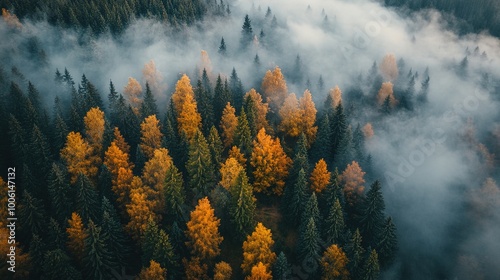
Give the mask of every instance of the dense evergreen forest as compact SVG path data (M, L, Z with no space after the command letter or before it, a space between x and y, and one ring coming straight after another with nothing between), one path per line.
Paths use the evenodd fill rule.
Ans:
M461 110L477 114L491 112L485 118L453 115L443 121L431 114L443 93L443 79L472 90L466 96L479 103L491 95L490 106L497 104L500 76L495 67L496 49L477 40L462 48L440 66L429 60L430 66L394 54L397 50L370 52L364 66L350 66L351 57L335 54L334 72L309 54L322 51L321 47L296 44L294 38L314 31L290 33L297 25L278 11L280 6L246 5L236 1L135 0L115 1L0 1L3 8L0 33L11 40L0 45L0 139L0 279L380 279L443 279L458 275L468 279L491 279L499 271L491 263L495 253L477 251L470 243L487 247L491 237L474 239L477 230L495 234L500 191L497 185L499 165L494 154L500 152L500 124L497 109L468 110L470 102ZM335 36L341 25L334 9L304 5L299 11L322 36ZM424 185L426 194L447 202L441 207L459 211L460 219L442 214L425 202L415 185ZM452 169L458 161L474 166L444 183L427 169ZM142 52L154 53L139 65L127 62L140 70L129 73L125 61ZM493 16L471 24L475 31L485 29L496 32ZM434 184L451 187L448 198L442 199ZM162 34L134 41L132 32ZM415 10L429 6L420 1L407 4ZM442 230L447 237L439 240L427 237ZM432 140L432 148L418 142L422 136ZM453 13L468 20L457 3ZM415 151L428 158L418 164ZM485 130L481 121L497 123ZM448 149L460 152L460 159L449 154ZM418 228L411 222L415 220L426 225ZM184 53L169 45L192 50ZM15 247L6 240L14 235ZM64 34L50 42L52 34ZM8 226L16 216L14 229ZM389 5L400 5L394 1L385 1ZM146 48L161 45L152 52ZM436 7L446 11L450 6Z

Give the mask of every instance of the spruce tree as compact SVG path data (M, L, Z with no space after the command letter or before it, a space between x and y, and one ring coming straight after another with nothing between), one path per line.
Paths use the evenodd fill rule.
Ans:
M251 133L247 117L244 111L242 110L241 114L238 118L238 124L235 133L233 144L238 147L243 154L246 158L249 158L252 148L252 140Z
M221 166L222 162L222 153L224 149L222 141L217 130L214 125L212 126L209 133L208 138L208 143L213 165L216 170L217 178L220 177L219 172L219 167Z
M378 280L380 275L380 268L378 259L378 255L375 249L373 249L370 254L364 266L362 278L360 279L365 280Z
M73 265L69 257L63 250L59 249L54 249L56 250L47 251L44 256L43 269L43 273L44 279L50 280L69 279L79 280L82 279L82 275Z
M301 216L301 226L306 225L310 218L313 218L315 224L318 231L321 232L321 225L322 219L319 211L318 204L316 196L317 195L313 192L305 204L304 210L302 211ZM300 230L302 231L305 229L303 228Z
M325 239L328 244L342 244L344 240L342 239L344 232L345 228L344 217L341 205L338 198L336 199L330 210L325 223Z
M214 174L215 168L213 165L210 150L207 142L202 133L198 130L194 137L189 144L189 149L188 153L189 157L186 165L186 169L188 173L189 183L190 188L199 196L207 195L213 186L215 181Z
M305 205L307 198L307 179L305 173L303 169L301 169L298 174L296 182L293 186L288 186L285 190L284 200L283 200L285 212L288 217L288 221L293 225L297 225L299 223L302 211L305 207Z
M224 108L228 102L232 102L230 92L225 86L220 75L218 75L218 76L214 90L213 106L214 112L214 116L216 123L219 123L221 119L222 113L224 109Z
M332 160L330 150L329 148L331 144L331 140L332 136L330 123L329 114L324 114L321 120L316 138L316 140L313 145L311 149L312 159L315 163L316 162L323 157L330 166L332 164Z
M230 90L232 94L232 99L234 103L233 106L237 111L239 114L239 110L243 104L243 94L244 96L243 86L241 80L240 80L234 67L233 67L230 78L229 82L230 88Z
M248 15L249 14L245 15L244 22L242 28L242 36L240 42L240 44L242 49L246 49L251 43L253 39L253 32L251 24L251 20L250 20Z
M41 235L45 233L46 226L45 221L47 216L44 210L43 203L42 201L32 196L26 189L23 193L19 203L19 217L21 229L26 233Z
M248 181L248 177L243 169L238 176L236 181L236 185L230 188L231 198L229 209L232 223L236 231L238 238L243 238L252 231L255 224L254 218L256 205L252 187Z
M378 239L384 226L384 222L385 218L384 215L385 205L381 189L380 181L376 180L371 186L369 191L367 192L365 200L363 202L360 221L361 231L367 240L365 241L372 246L375 246Z
M358 228L356 230L350 241L347 246L346 251L349 262L348 266L350 273L354 279L360 279L363 274L363 260L365 251L362 245L362 238Z
M184 204L185 198L182 175L175 165L173 163L168 170L165 176L164 193L166 205L166 212L169 219L168 220L174 221L187 222L183 220L184 214Z
M103 197L102 202L102 215L101 224L103 236L104 235L108 237L106 241L106 246L111 254L111 261L121 266L126 265L126 260L128 252L127 243L127 237L120 222L119 217L114 207L106 197Z
M335 108L332 119L331 117L332 122L330 123L332 136L331 141L331 156L334 160L338 154L338 149L341 144L342 140L345 138L345 134L348 126L342 103L338 103L340 104Z
M377 242L377 250L379 253L379 259L381 267L388 267L393 261L398 248L396 232L396 228L392 221L392 217L388 217L386 220L383 228Z
M224 38L222 37L218 51L218 53L222 55L222 56L226 56L227 54L227 50Z
M310 264L314 262L318 262L320 258L320 243L319 245L320 237L313 218L311 217L307 222L305 229L301 234L298 241L298 252L299 260L301 263L305 262ZM315 269L310 273L314 276L317 271L317 265L315 265L310 267Z
M156 103L156 101L152 93L148 82L146 82L146 91L144 95L144 98L140 106L140 108L139 112L142 120L146 118L151 115L159 115L158 110Z
M289 279L291 275L291 271L290 266L284 253L280 252L275 263L273 267L273 278L277 280L285 280Z
M98 195L92 183L86 175L80 174L77 181L74 186L76 191L75 204L75 208L81 216L84 221L91 219L97 219L99 206Z
M194 90L195 97L197 102L197 108L201 116L202 120L202 129L205 134L208 134L210 128L214 123L213 107L211 93L211 86L205 69L203 69L203 73L202 78L204 80L198 80L197 86Z
M87 233L87 237L84 242L84 255L83 259L84 271L86 278L93 279L110 279L112 276L111 271L117 268L115 263L113 263L110 251L106 245L108 237L102 230L101 227L98 226L90 219L88 223Z

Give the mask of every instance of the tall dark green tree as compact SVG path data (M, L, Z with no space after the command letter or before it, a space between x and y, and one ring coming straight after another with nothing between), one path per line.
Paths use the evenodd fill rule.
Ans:
M300 220L301 214L305 206L307 199L307 180L305 170L301 169L298 174L297 179L294 185L289 186L285 188L285 192L283 200L285 212L289 222L293 225L297 225Z
M301 234L299 238L298 245L298 252L299 260L302 264L303 262L310 263L318 262L320 258L320 237L313 218L311 217L307 223L304 230ZM311 268L310 274L315 275L318 270L318 266L311 266L312 270Z
M381 183L377 180L371 185L370 189L367 193L361 209L360 228L363 235L366 239L367 244L374 247L379 237L384 226L384 222L385 218L384 215L385 205L383 197L381 190Z
M54 218L50 218L48 222L48 228L51 230L48 230L47 234L48 246L49 248L58 249L63 249L67 246L65 246L66 242L66 234L64 230L60 225Z
M378 280L380 275L380 268L378 259L378 255L375 249L373 249L370 254L364 266L362 280Z
M118 92L116 90L112 81L110 80L109 86L108 103L109 104L108 106L111 117L111 121L114 122L115 120L116 115L117 111L117 104L119 96Z
M76 183L74 187L76 191L75 202L75 210L79 213L82 218L82 220L86 221L89 219L93 219L97 220L98 216L99 205L98 194L95 189L91 181L84 174L80 174Z
M331 140L332 136L330 123L329 114L324 114L321 120L316 137L316 139L312 146L311 151L311 155L313 162L317 162L321 158L325 159L326 162L330 164L332 163L332 159L330 156L330 151L329 147L331 146Z
M290 266L284 253L280 252L273 267L273 278L277 280L285 280L290 279L291 273L291 271Z
M50 164L52 157L49 144L47 142L47 138L42 132L37 125L33 125L33 128L31 134L31 140L29 144L30 164L33 170L36 170L36 177L39 179L44 180L46 177L50 168Z
M241 47L242 49L246 49L252 42L253 38L253 30L251 25L251 21L249 18L248 13L246 16L245 14L244 22L242 28L242 36L240 42Z
M343 135L335 152L334 162L335 162L337 167L339 167L342 171L346 167L348 163L352 162L352 161L354 157L353 139L352 131L350 126L348 126Z
M21 229L25 234L29 233L31 235L32 234L43 235L46 231L46 224L45 219L47 217L43 206L43 202L37 198L33 197L28 191L24 191L22 196L20 200L19 209L19 217Z
M197 85L194 91L198 110L202 118L202 129L205 134L208 134L211 126L214 124L214 116L212 100L211 93L211 86L205 68L203 71L202 80L198 80Z
M325 239L328 244L340 244L343 242L343 238L345 228L344 217L341 205L339 199L336 199L330 210L330 211L325 222Z
M161 267L165 268L172 274L175 270L177 257L175 255L173 247L170 242L169 236L164 230L159 228L156 224L152 218L149 218L147 226L144 235L142 243L142 247L143 251L142 260L144 266L150 263L151 259L159 263Z
M255 199L252 186L248 183L248 177L243 169L238 176L236 181L236 185L230 188L231 198L229 208L231 220L232 223L239 239L244 239L247 235L251 233L255 225L254 217L256 208Z
M319 211L317 199L315 192L313 192L305 204L304 210L302 211L301 216L301 226L307 225L307 220L308 222L311 217L314 220L316 227L319 232L321 232L321 224L322 220L321 215ZM301 231L305 230L305 228L302 228Z
M348 267L350 272L353 279L360 279L363 274L363 265L365 249L362 246L362 238L359 229L356 230L350 241L347 246L346 250L347 256L349 260Z
M30 257L33 270L30 272L30 276L39 278L44 264L45 253L47 252L46 244L44 243L42 239L39 235L33 234L30 244L29 249Z
M53 163L52 168L50 172L47 186L49 194L49 199L51 207L51 211L55 216L59 222L63 222L67 220L69 216L69 212L71 208L71 204L69 192L70 192L70 187L68 179L67 174L64 169L55 163Z
M208 138L208 143L213 165L216 169L216 174L220 173L219 172L219 169L222 163L222 155L224 148L222 141L217 130L214 125L212 126L209 133ZM218 179L219 175L217 175Z
M102 228L98 226L90 219L86 231L87 237L84 241L84 255L83 259L84 273L88 279L110 279L113 277L111 273L113 269L117 270L117 264L113 263L111 253L106 245L108 237L102 230Z
M225 41L223 37L222 37L218 51L218 53L222 55L222 56L226 56L227 54L227 49Z
M238 124L235 133L233 144L239 148L241 152L245 155L246 158L249 158L252 148L252 140L251 133L246 113L242 110L241 114L238 118Z
M209 192L214 185L214 174L215 168L213 165L210 150L207 142L202 133L198 130L194 137L189 144L188 159L186 165L186 169L188 173L189 183L190 188L194 191L197 196L203 196L208 195Z
M152 93L148 82L146 82L146 90L145 92L143 101L140 106L140 110L141 119L145 119L147 117L151 115L159 115L158 110L156 103L156 101Z
M229 82L230 88L230 90L232 94L232 99L234 103L233 106L237 111L238 114L240 109L242 105L243 107L243 98L244 92L242 83L234 67L233 67L230 78Z
M379 253L379 259L381 267L386 267L390 265L394 261L395 255L398 249L397 239L396 232L396 228L392 221L392 217L388 217L385 222L384 226L378 239L377 246L377 250Z
M218 75L218 76L214 90L213 106L214 110L214 117L216 122L219 123L221 119L222 113L225 107L228 102L232 103L231 96L231 95L228 89L224 85L224 84L220 75Z
M331 114L331 131L332 135L331 140L331 156L335 159L338 154L338 149L342 141L345 137L345 135L348 126L346 117L344 113L342 102L340 102L335 109Z
M47 251L44 256L44 261L42 266L44 279L52 280L65 279L73 279L78 280L82 279L82 275L73 265L69 256L61 249L54 249L56 250Z
M184 214L184 204L185 198L182 175L175 165L173 163L167 171L165 178L164 193L166 205L165 204L168 220L174 221L187 222L183 220Z
M109 200L105 197L103 197L101 206L102 210L102 216L100 222L103 236L107 236L106 245L111 255L111 261L121 266L126 265L126 259L129 252L127 242L127 237L120 222L119 217L114 207Z

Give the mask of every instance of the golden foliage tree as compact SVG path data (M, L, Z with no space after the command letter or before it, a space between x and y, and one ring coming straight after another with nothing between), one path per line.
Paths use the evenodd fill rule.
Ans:
M341 248L334 244L327 248L327 249L324 253L321 259L321 264L323 271L322 276L322 280L349 280L349 272L347 268L348 259L346 255Z
M221 179L219 183L223 187L228 190L235 185L238 177L241 171L244 171L244 169L238 161L238 160L232 157L228 157L224 163L222 164L220 169Z
M99 109L98 107L94 107L89 110L84 118L85 130L86 139L90 146L92 147L94 154L98 156L101 155L104 136L105 125L104 112Z
M261 88L267 103L270 104L272 110L277 111L281 106L288 93L286 82L280 68L276 67L272 72L269 69L266 73L263 79Z
M244 273L249 273L255 265L259 263L263 264L266 268L270 269L275 261L276 259L276 254L271 250L274 243L272 236L271 230L266 228L263 224L259 222L256 227L254 231L247 239L243 244L243 262L241 266Z
M222 261L215 265L214 272L214 280L230 280L232 275L232 269L230 265L226 262Z
M201 129L201 116L197 109L197 103L192 95L187 95L183 103L179 112L179 116L177 120L178 122L178 128L180 134L185 133L188 139L192 139L198 130Z
M261 129L253 143L253 148L250 163L254 169L253 173L255 181L254 182L254 188L256 192L262 192L271 193L271 186L273 194L281 195L283 191L285 180L288 175L288 170L291 164L291 160L285 153L280 143L279 139L273 139L268 135L266 134L265 129Z
M244 279L246 280L269 280L273 279L271 274L268 270L268 269L263 263L259 262L259 263L252 267L251 270L251 274Z
M399 74L397 63L394 54L386 54L383 59L381 64L380 65L380 70L383 76L386 81L395 81L397 78Z
M140 126L141 126L141 140L140 147L147 159L151 159L154 155L154 150L161 148L162 139L163 135L160 129L159 125L159 121L155 115L151 115L144 119Z
M19 20L15 14L11 14L7 9L3 8L2 9L2 16L4 20L10 27L20 29L22 28L22 25Z
M91 179L95 179L98 171L98 167L99 159L93 154L93 150L91 146L84 140L79 132L70 132L67 137L65 145L61 151L61 158L65 161L68 171L70 175L72 184L76 182L79 175L81 173L85 175Z
M127 85L125 86L123 91L129 103L135 111L137 113L141 103L142 103L140 96L142 92L142 88L140 84L135 78L129 76Z
M381 88L378 93L377 99L380 106L384 104L386 98L389 98L389 103L392 109L397 103L397 101L394 96L393 89L393 84L390 82L384 82L381 87Z
M203 50L202 49L201 53L199 65L199 76L202 76L203 70L204 68L206 71L208 76L210 77L212 72L212 64L207 51Z
M148 220L151 216L154 220L156 216L155 216L151 208L151 204L148 200L146 187L143 186L140 177L134 176L131 183L130 196L130 202L126 206L126 210L128 214L130 219L126 227L134 239L139 240L144 233L146 229L148 222ZM155 222L159 222L156 219Z
M155 96L159 97L164 90L165 90L167 85L163 84L163 78L161 74L157 69L154 60L151 60L145 64L142 71L144 81L147 82L152 92Z
M188 262L186 259L183 259L183 263L185 268L186 280L209 280L208 273L208 265L205 263L201 264L200 258L196 257L192 257Z
M126 205L130 202L130 191L132 182L134 175L133 177L132 167L125 168L123 167L119 167L118 172L116 179L116 183L112 184L112 190L117 197L117 201L120 205L123 211Z
M239 148L237 146L233 146L229 151L228 156L229 157L236 159L240 165L244 168L246 168L246 164L247 160L241 152Z
M113 140L119 149L123 152L129 154L130 152L130 147L123 136L122 135L118 127L115 127L114 130L113 135L114 133L114 140Z
M128 169L132 169L134 167L129 160L129 155L125 152L121 150L117 144L117 140L113 140L108 148L106 152L105 151L104 163L107 167L112 176L112 184L113 186L117 185L118 181L118 176L120 168Z
M367 123L362 129L363 134L366 139L369 139L374 136L374 131L372 126L371 123Z
M353 161L352 163L347 165L346 169L345 169L340 177L341 180L344 184L344 194L348 202L352 205L356 202L359 196L363 193L364 189L363 185L365 182L364 178L365 172L363 172L361 168L357 162Z
M70 220L69 218L68 223L69 227L65 230L68 236L68 240L67 245L68 249L77 260L80 264L82 260L84 255L84 242L88 235L84 227L81 217L77 213L73 212Z
M220 249L219 247L223 239L219 232L220 220L215 216L214 211L210 204L210 202L206 196L198 201L198 204L190 215L190 219L187 224L187 228L186 235L188 239L187 246L191 249L191 253L203 260L212 259L220 254Z
M312 99L312 96L309 90L306 90L302 96L299 101L299 108L301 115L301 130L305 135L307 139L308 145L309 146L314 142L318 128L315 124L316 120L316 115L317 111L314 103Z
M159 263L153 260L150 261L150 266L146 268L143 268L137 278L137 280L165 280L167 272L166 268L162 268Z
M222 116L220 123L220 127L222 131L222 135L225 148L226 147L230 147L233 142L234 137L235 133L238 123L238 119L235 114L235 108L231 106L232 105L228 102L225 107L223 111Z
M295 94L291 93L285 99L282 107L280 108L279 113L281 120L279 126L279 130L292 137L296 137L300 135L301 131L301 122L302 122L300 109L299 108L298 100Z
M332 173L327 170L327 165L324 159L320 159L316 164L310 176L310 185L311 189L317 193L319 193L323 191L330 182L331 174Z
M173 94L172 95L172 100L175 111L177 115L181 112L186 96L190 95L194 98L194 94L193 89L191 85L190 80L188 76L184 74L178 81L176 84L176 88Z
M332 103L327 104L327 107L330 108L336 108L342 101L342 92L338 85L336 85L335 88L330 89L329 93L329 97L327 100Z
M251 90L247 92L244 96L244 100L247 100L247 98L251 98L256 113L255 124L256 131L258 131L262 128L265 128L267 132L268 131L272 128L271 127L268 122L266 117L269 110L268 105L268 103L263 102L263 98L262 97L256 90L252 88Z
M163 148L158 149L154 150L154 156L147 162L146 162L143 170L142 181L151 191L149 199L153 204L153 211L157 214L164 212L165 204L164 188L165 184L166 176L167 172L172 165L173 161L169 154L167 149Z

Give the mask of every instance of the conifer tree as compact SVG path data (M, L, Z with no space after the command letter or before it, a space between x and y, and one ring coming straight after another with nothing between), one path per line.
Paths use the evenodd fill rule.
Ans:
M358 228L356 230L349 243L347 246L346 251L349 261L348 267L351 275L353 279L358 279L362 276L363 270L363 258L365 251L362 245L362 238Z
M151 260L148 268L144 267L139 274L137 278L139 280L166 280L167 278L167 271L166 269L161 267L159 263L154 261L155 260Z
M346 280L350 279L349 274L347 267L348 260L346 255L341 248L340 248L335 244L333 244L325 251L321 260L321 264L323 272L321 280Z
M77 213L73 212L70 220L68 220L69 227L65 229L68 236L68 241L67 246L69 251L70 251L80 265L84 255L84 242L87 237L87 233L83 225L81 217Z
M254 265L251 269L251 274L244 279L247 280L269 280L273 279L273 278L271 274L268 270L268 267L266 266L261 262L257 263L259 264Z
M350 165L349 163L341 176L341 181L344 182L344 194L346 198L350 205L354 205L358 200L359 196L363 193L364 189L363 185L365 182L364 178L363 178L365 174L362 170L357 162L353 161Z
M242 171L244 171L244 167L238 162L238 160L233 157L229 156L226 160L221 166L220 170L221 178L219 184L226 189L229 190L236 185L236 183L237 179L241 172Z
M142 184L140 177L134 177L131 184L134 187L131 187L130 194L129 202L126 206L126 211L131 219L126 226L126 228L131 234L134 239L139 240L142 235L143 235L146 228L147 222L150 217L156 220L156 217L151 209L151 205L148 200L147 196L147 192L146 188Z
M288 93L286 82L280 68L276 67L272 72L268 70L265 75L262 82L262 91L267 103L270 105L271 111L278 112L278 110L282 105Z
M32 196L26 189L23 193L22 198L19 205L19 215L20 225L24 232L29 233L40 235L44 233L45 228L44 219L46 216L43 206L43 202L37 198Z
M233 68L230 78L230 90L232 94L232 99L234 103L234 107L238 110L240 109L243 104L243 93L244 95L243 87L242 83L236 72L235 68Z
M307 221L302 221L307 223L299 237L297 250L300 260L309 262L314 261L319 261L320 257L320 246L319 244L320 238L313 216ZM316 266L312 273L312 274L316 274L317 268Z
M338 149L345 134L348 126L341 101L338 106L337 106L332 114L331 123L330 121L331 127L331 155L334 160L338 154Z
M379 253L379 259L381 267L386 267L392 263L395 257L396 252L398 248L396 232L396 228L392 221L392 217L388 217L385 222L380 234L377 245L377 249Z
M196 133L197 129L201 129L201 117L197 109L197 104L192 95L187 95L183 103L179 112L179 116L177 120L179 133L185 133L188 139L192 139Z
M223 239L219 232L220 220L214 215L214 211L210 204L210 200L206 197L199 200L197 205L190 215L190 219L187 224L187 229L186 234L189 241L185 243L191 250L192 255L200 258L203 260L208 260L212 259L220 254L220 250L219 246Z
M305 173L303 169L301 169L298 174L297 179L294 185L289 186L285 189L284 206L285 212L288 217L288 221L296 226L300 220L301 214L305 206L307 198L307 179Z
M214 169L208 144L205 138L201 132L198 129L189 145L189 157L186 166L188 174L190 188L199 195L206 195L214 184Z
M75 205L76 209L84 221L86 221L89 219L97 219L97 212L99 208L98 194L95 188L90 180L84 174L80 174L76 183L74 186L76 190L76 201Z
M51 209L59 221L64 221L69 213L70 205L70 198L69 194L70 190L70 186L68 181L66 172L57 164L53 163L49 176L47 188L48 189L51 207Z
M360 279L367 280L375 280L379 279L380 272L380 268L378 259L378 255L375 249L373 249L370 254L365 264L362 278Z
M184 186L182 175L175 165L172 164L166 173L165 178L164 192L163 194L165 202L165 211L167 216L171 218L171 220L182 220L184 212L183 208L185 199L184 189L183 184Z
M248 158L252 151L252 140L251 133L247 117L244 111L242 110L241 114L238 118L238 124L236 128L233 145L239 148L241 153Z
M47 279L53 280L62 279L73 279L77 280L82 279L82 275L72 264L71 260L67 254L61 249L57 249L49 251L45 253L43 265L43 276Z
M304 133L307 138L308 147L310 147L315 140L318 128L315 124L316 122L316 115L317 111L313 102L311 92L307 89L302 96L299 101L299 108L301 115L301 123L300 121L301 126L300 130Z
M197 85L194 91L195 97L197 104L197 108L200 114L202 121L202 125L203 131L206 135L214 122L214 117L213 106L212 102L213 98L211 95L211 88L210 81L206 69L203 69L203 73L202 76L203 82L200 80L198 80Z
M144 233L143 244L143 264L146 264L153 260L159 263L161 267L165 267L173 275L176 259L168 234L162 229L158 229L153 219L150 216L146 229Z
M249 184L248 179L244 170L241 170L235 181L235 185L230 188L231 198L229 209L231 221L238 236L244 237L253 228L254 224L254 218L256 206L255 202L256 200L253 194L253 190L251 185Z
M218 174L218 168L221 166L222 162L223 144L218 132L214 125L212 126L209 133L208 138L208 144L214 168L216 168ZM219 175L216 177L220 177Z
M233 158L237 160L240 165L244 168L246 168L246 164L247 160L241 152L239 148L237 146L233 146L229 151L228 156L228 158Z
M303 119L302 118L301 110L299 108L299 104L295 94L291 92L285 99L279 111L279 114L281 119L281 123L279 125L279 129L287 135L291 137L296 137L300 135L302 131L301 128Z
M222 134L224 145L227 148L231 146L233 142L238 124L238 119L235 114L236 110L235 112L234 106L233 108L230 103L227 103L222 113L222 115L220 123L220 128L222 132Z
M263 102L262 96L252 88L251 90L247 92L244 96L244 105L246 114L249 119L250 127L255 129L254 136L260 129L265 128L269 133L272 129L266 117L268 113L269 109L267 103ZM250 120L252 118L252 123Z
M156 117L156 115L151 115L146 118L141 124L141 142L140 146L142 151L148 160L152 158L156 149L161 148L161 144L163 135L160 130L159 121Z
M273 278L277 280L284 280L288 279L291 275L291 273L290 266L284 253L280 252L274 265L273 272Z
M133 110L136 115L139 113L139 109L141 105L142 101L140 97L140 96L142 92L142 88L140 84L135 78L129 76L127 85L124 87L123 91L127 99L129 104L133 109Z
M274 244L274 240L272 239L272 235L271 230L266 228L262 223L258 223L253 233L247 237L246 241L243 242L243 262L241 266L244 273L250 273L253 267L260 263L268 269L270 269L274 263L276 259L276 254L272 251L272 247Z
M165 213L165 205L164 188L166 177L167 170L173 165L173 161L169 154L167 149L163 148L158 149L154 150L154 154L152 158L146 163L143 169L143 173L141 178L144 185L149 187L151 191L148 195L148 199L152 202L152 210L158 215Z
M227 52L227 49L225 41L223 37L222 37L218 51L218 53L222 55L222 56L226 56Z
M178 81L176 84L176 88L175 91L172 96L172 100L173 108L175 112L176 118L179 117L180 112L182 111L182 107L184 103L187 96L190 95L194 98L194 93L188 76L184 74Z
M209 280L208 273L208 264L199 262L201 261L199 257L192 257L188 262L187 259L183 259L183 262L185 269L186 280Z
M47 139L37 125L33 125L33 129L31 135L31 140L29 146L29 150L31 161L30 166L32 166L36 173L37 177L41 179L46 178L48 172L50 168L50 164L52 157L50 153L50 147L47 142Z
M127 238L124 231L121 223L114 207L106 197L103 197L101 206L102 210L101 225L102 233L108 237L107 240L106 246L109 250L111 254L113 262L119 265L125 265L126 261L129 251L127 245Z
M97 163L99 159L94 156L92 148L82 137L80 133L76 132L70 132L67 137L66 143L64 147L61 151L61 157L65 162L69 173L71 177L71 183L75 183L80 173L81 173L90 178L95 178L97 174L98 170Z
M103 234L101 228L95 224L92 220L89 220L86 232L87 237L85 238L84 245L84 256L83 261L85 274L87 278L96 279L108 279L112 277L111 270L116 268L116 264L111 261L111 256L109 250L106 245L107 236Z
M158 115L158 109L157 107L155 98L151 90L150 86L148 82L146 82L146 90L144 96L143 102L140 105L139 111L141 118L141 120L144 119L149 116L154 115Z
M377 179L371 186L367 193L362 206L360 222L361 231L367 240L364 241L374 247L381 234L385 219L384 215L385 205L382 194L380 182Z
M104 112L99 109L100 108L95 107L90 109L87 113L84 118L85 130L86 140L92 149L92 153L96 158L100 159L101 153L102 153L104 137L105 127Z
M213 106L214 112L214 117L216 122L220 122L223 111L227 103L231 103L232 102L231 97L229 90L225 89L222 80L221 76L219 75L217 79L216 84L214 90Z
M330 208L328 215L325 222L325 239L328 244L339 244L343 241L342 238L345 228L344 218L342 208L339 199L337 198Z
M253 39L253 32L250 19L249 18L248 13L246 16L245 14L244 22L242 28L242 36L240 42L241 47L242 49L246 49L251 43Z
M326 162L322 159L321 159L316 163L315 167L311 173L310 178L310 187L314 192L319 193L323 191L330 182L331 172L328 171Z
M302 226L306 226L310 218L313 218L314 221L318 232L321 232L321 223L322 219L319 210L317 201L316 194L313 192L305 204L303 210L301 214L301 227L300 231L302 231L306 229Z

